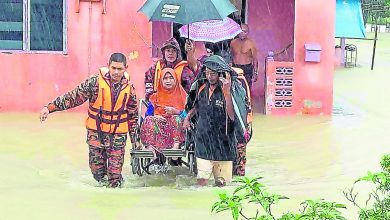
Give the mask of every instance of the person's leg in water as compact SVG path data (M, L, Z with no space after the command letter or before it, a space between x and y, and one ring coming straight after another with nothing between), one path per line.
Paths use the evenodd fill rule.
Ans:
M94 178L101 186L107 185L108 181L107 176L107 158L106 149L93 146L89 145L89 165Z
M121 174L124 161L125 149L127 137L125 133L125 135L114 134L110 146L107 147L107 154L108 164L107 168L108 174L108 187L117 188L115 187L120 187L123 181L122 175Z
M106 150L102 144L101 143L98 137L98 133L96 131L88 130L87 133L87 143L89 146L89 164L91 172L92 173L95 180L102 186L107 185L107 157Z
M246 157L246 143L238 143L237 148L237 156L233 166L233 175L241 176L245 176Z
M213 161L213 173L215 182L215 186L219 187L223 187L226 186L227 183L231 182L232 178L232 171L233 162L231 161Z
M208 185L208 182L209 180L205 178L198 178L197 181L197 186L203 187Z
M206 186L207 186L210 178L213 172L213 166L212 161L199 158L196 158L197 167L198 171L197 176L197 183L196 185L201 187Z

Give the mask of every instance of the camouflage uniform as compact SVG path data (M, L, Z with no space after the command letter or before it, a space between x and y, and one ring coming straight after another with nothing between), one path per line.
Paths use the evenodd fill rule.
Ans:
M87 143L89 146L89 165L94 178L99 182L105 184L106 180L105 178L108 178L107 186L112 187L117 187L121 185L123 179L122 178L121 173L124 160L125 147L127 138L127 134L113 134L102 132L102 137L98 138L98 132L96 131L87 129ZM94 75L83 82L73 90L57 98L47 106L50 112L66 110L80 105L88 100L91 103L95 102L98 97L98 92L99 88L98 81L98 75ZM132 93L126 106L128 113L128 124L130 136L132 135L137 125L138 116L137 101L134 88L131 84L131 89ZM123 84L127 83L125 76L119 84L111 84L112 92L112 96L115 104ZM110 75L108 73L103 76L110 82Z
M101 137L102 143L99 140L97 132L92 130L87 130L87 142L89 146L89 165L94 178L99 182L105 182L105 176L109 177L108 178L108 187L116 187L120 185L122 181L121 171L124 161L125 147L127 138L127 134L115 134L103 133L103 137Z
M246 145L248 145L244 142L245 143L238 143L237 146L237 156L234 162L233 167L233 175L241 176L245 176L246 157Z

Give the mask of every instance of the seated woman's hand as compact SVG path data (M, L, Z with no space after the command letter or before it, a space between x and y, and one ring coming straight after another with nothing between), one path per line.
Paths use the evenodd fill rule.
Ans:
M185 117L185 118L183 122L183 128L185 129L189 129L190 127L190 122L191 124L190 119L189 117Z
M165 111L167 115L179 115L180 113L181 112L177 109L173 107L166 106L165 108L164 106Z
M156 120L162 123L166 123L167 121L163 116L159 115L155 115L154 118Z

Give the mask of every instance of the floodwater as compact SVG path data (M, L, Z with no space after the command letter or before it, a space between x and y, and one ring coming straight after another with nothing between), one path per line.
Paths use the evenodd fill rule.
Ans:
M123 172L126 182L122 189L110 189L98 187L91 176L88 165L88 149L85 143L86 132L83 126L85 113L53 113L44 124L39 123L38 113L0 113L0 157L1 165L0 186L0 219L158 219L162 220L223 219L231 219L228 212L215 215L210 213L212 204L218 200L217 193L224 190L232 191L232 186L221 189L209 187L199 189L193 186L195 179L187 176L185 169L173 170L164 176L160 175L137 177L131 174L128 151ZM366 174L367 170L378 171L380 158L385 153L390 153L389 121L390 111L388 85L390 78L387 69L379 63L377 70L372 72L365 68L337 71L335 75L334 115L315 117L309 116L277 117L257 115L254 122L255 134L248 148L247 172L248 176L261 176L265 178L261 181L273 192L288 196L290 200L282 201L274 209L276 213L282 213L288 210L298 212L299 203L307 199L323 198L327 200L346 204L348 208L344 213L348 219L357 219L357 210L343 197L342 190L351 186L356 179ZM359 195L364 203L366 197L364 193L369 189L366 184L355 188L362 191ZM248 210L249 214L254 212L253 207Z

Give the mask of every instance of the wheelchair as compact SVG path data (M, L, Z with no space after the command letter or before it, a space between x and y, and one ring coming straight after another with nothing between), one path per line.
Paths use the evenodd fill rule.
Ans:
M131 165L132 173L139 176L148 175L152 174L150 169L153 165L157 165L167 167L171 164L172 158L178 158L176 166L183 166L183 165L189 169L191 175L196 176L197 172L195 154L195 146L193 138L193 131L186 131L185 142L181 145L180 149L163 149L159 151L154 152L150 150L141 148L140 128L144 119L142 116L143 108L147 107L148 103L143 99L139 99L139 105L137 128L133 136L131 137L133 142L131 152L130 150L131 161Z

